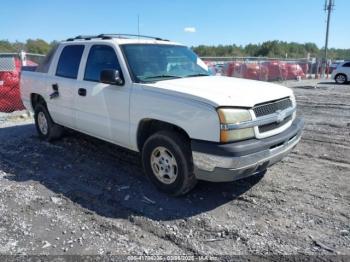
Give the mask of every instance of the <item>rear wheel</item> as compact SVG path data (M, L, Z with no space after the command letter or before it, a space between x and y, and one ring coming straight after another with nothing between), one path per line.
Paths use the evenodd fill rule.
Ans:
M335 79L336 83L341 84L345 84L347 81L347 76L343 74L339 74L337 75L336 75Z
M57 139L58 139L62 136L63 132L63 127L58 125L54 123L45 105L41 103L40 103L35 106L35 113L34 115L36 128L40 139L46 140L47 141L51 141Z
M142 161L145 172L148 177L159 190L172 195L177 196L185 194L195 187L197 181L194 175L191 151L186 138L177 133L169 131L160 131L149 137L143 146L142 155Z

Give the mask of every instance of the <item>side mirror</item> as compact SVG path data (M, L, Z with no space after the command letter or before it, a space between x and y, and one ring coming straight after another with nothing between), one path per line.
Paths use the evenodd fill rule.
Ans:
M107 70L102 70L100 74L100 82L107 84L109 84L121 86L125 83L120 75L120 72L117 70L109 69L105 69Z

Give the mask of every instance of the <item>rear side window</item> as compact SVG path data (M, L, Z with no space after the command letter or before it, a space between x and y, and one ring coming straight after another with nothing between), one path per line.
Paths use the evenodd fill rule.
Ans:
M70 45L72 46L67 46L62 50L58 63L56 73L57 77L58 76L69 78L76 79L78 74L80 62L84 49L84 45Z
M51 50L46 56L44 60L40 63L36 69L36 72L47 73L49 70L52 60L57 49L58 45L51 49Z
M350 62L346 63L342 66L345 67L350 67Z
M87 61L85 71L84 80L89 81L100 82L100 74L102 70L110 69L117 70L121 73L119 63L115 51L112 47L104 45L95 45L91 47Z

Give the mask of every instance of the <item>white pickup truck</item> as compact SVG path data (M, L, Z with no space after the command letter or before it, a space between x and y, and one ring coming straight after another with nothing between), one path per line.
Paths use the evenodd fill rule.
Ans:
M48 141L60 138L65 127L76 130L112 143L141 153L144 171L149 178L160 190L173 195L181 195L190 191L198 180L218 182L232 181L265 172L268 167L279 161L295 147L300 139L304 123L301 118L296 117L296 102L292 91L285 87L270 83L217 76L209 76L207 67L190 49L180 44L157 38L127 35L109 35L104 34L96 36L79 36L60 43L47 57L35 72L23 72L21 80L21 94L24 105L28 109L34 111L35 123L40 138Z

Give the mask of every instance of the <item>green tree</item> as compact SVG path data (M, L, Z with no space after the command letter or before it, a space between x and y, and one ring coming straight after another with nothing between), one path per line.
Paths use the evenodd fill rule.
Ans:
M286 54L288 54L288 58L306 58L309 53L313 57L322 57L324 53L324 49L319 49L316 44L310 42L302 44L294 42L286 42L274 40L275 41L267 41L260 44L249 44L245 46L238 46L234 44L230 45L209 46L201 45L192 48L199 56L226 57L233 57L250 56L257 57L262 56L266 57L285 58ZM0 53L9 52L18 52L22 50L32 53L47 54L49 50L60 42L54 41L48 43L41 39L29 39L24 43L16 41L12 43L7 40L0 40ZM331 48L329 51L329 59L338 60L342 59L346 60L350 60L350 49L339 49Z
M14 48L13 44L12 44L7 40L0 40L0 52L4 53L11 52L16 52L15 48Z
M51 48L49 44L45 41L41 39L35 39L37 40L29 39L28 39L26 43L26 51L30 53L45 54L49 53L48 52Z

